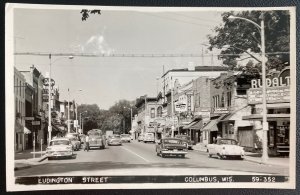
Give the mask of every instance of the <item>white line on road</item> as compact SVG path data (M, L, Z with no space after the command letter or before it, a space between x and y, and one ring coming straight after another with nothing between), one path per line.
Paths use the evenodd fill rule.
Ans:
M122 147L122 148L135 155L147 162L151 162L149 161L143 157L128 149L124 147Z

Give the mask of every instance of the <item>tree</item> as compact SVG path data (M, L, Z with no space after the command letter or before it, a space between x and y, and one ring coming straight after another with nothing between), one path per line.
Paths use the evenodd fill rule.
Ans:
M89 14L97 14L101 15L101 10L92 10L82 9L80 13L82 14L82 21L86 21L87 19L88 17L89 19Z
M239 61L252 60L253 68L257 69L261 63L260 57L254 54L261 53L261 42L260 31L254 24L238 19L231 21L227 18L232 15L249 19L260 25L261 17L261 11L244 11L239 13L231 12L226 12L222 14L223 20L223 25L215 27L213 35L208 35L210 45L210 49L215 48L222 49L219 56L223 61L223 63L227 65L232 69L236 69ZM276 10L274 11L264 11L265 33L266 55L268 59L267 64L267 68L271 69L274 68L281 70L289 63L289 44L290 40L289 38L290 18L289 11L281 10ZM240 54L247 54L247 57L241 57ZM247 70L251 71L249 64L248 65Z

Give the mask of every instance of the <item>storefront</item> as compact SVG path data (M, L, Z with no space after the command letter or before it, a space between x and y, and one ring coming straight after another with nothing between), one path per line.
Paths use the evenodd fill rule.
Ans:
M19 120L16 120L15 123L15 151L18 152L24 150L24 126L17 121Z
M267 94L266 98L267 104L267 120L269 128L268 131L268 141L269 153L283 155L289 155L290 133L290 79L289 74L289 69L284 69L279 76L271 79L267 79ZM261 149L262 145L262 122L263 108L261 103L262 101L262 91L260 85L259 86L260 81L252 81L252 88L248 92L248 104L252 106L252 110L251 115L245 116L242 118L245 120L253 120L255 121L253 130L256 138L254 143L256 148Z

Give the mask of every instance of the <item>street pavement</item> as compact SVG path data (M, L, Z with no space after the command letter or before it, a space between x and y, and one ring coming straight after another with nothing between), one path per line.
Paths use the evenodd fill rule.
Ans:
M92 149L88 152L82 150L75 152L73 159L47 160L47 159L39 163L25 169L15 170L15 176L40 176L45 175L66 176L101 175L257 175L261 174L282 175L289 175L289 170L287 166L273 165L267 165L236 159L221 160L216 158L209 158L205 152L201 152L191 149L185 158L171 157L163 158L155 154L155 143L145 143L134 141L130 143L125 143L121 146L107 146L104 150L96 149Z

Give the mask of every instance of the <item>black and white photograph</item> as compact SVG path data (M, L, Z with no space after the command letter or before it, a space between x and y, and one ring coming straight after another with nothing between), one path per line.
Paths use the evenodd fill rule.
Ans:
M245 7L241 8L203 7L139 7L64 5L6 4L5 15L5 55L6 175L7 191L25 191L71 189L131 189L242 188L295 189L296 181L296 27L295 7Z

